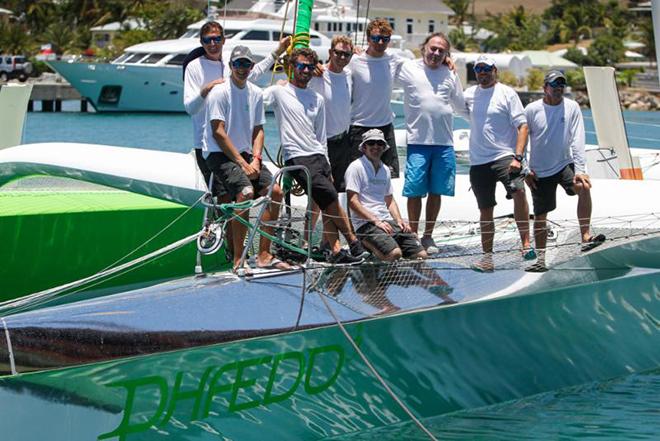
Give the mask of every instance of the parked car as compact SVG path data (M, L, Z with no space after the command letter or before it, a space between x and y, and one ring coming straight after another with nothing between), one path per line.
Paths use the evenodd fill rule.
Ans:
M15 55L0 55L0 81L4 82L17 77L23 83L33 71L33 66L27 59L25 56Z

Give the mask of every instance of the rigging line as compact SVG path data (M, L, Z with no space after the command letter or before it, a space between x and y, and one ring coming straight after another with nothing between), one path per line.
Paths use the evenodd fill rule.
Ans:
M423 424L412 412L400 398L393 391L371 363L366 356L346 330L343 324L332 308L323 294L319 292L319 296L337 324L344 336L374 376L387 392L401 408L411 419L418 427L422 431L432 440L437 441L437 439Z
M365 19L368 19L370 8L370 0L367 1L367 6L365 14ZM362 46L364 46L366 41L366 33L367 35L366 28L362 35Z
M356 21L354 33L354 46L357 46L358 42L357 43L358 35L359 24L360 12L360 0L357 0L356 17Z
M223 9L223 31L226 27L226 23L227 7L229 0L224 0Z
M9 331L4 317L0 317L0 319L2 322L4 329L7 345L7 349L10 365L11 374L16 375L17 373L14 354Z
M280 32L280 40L283 38L285 26L288 16L288 12L289 8L290 0L287 0L285 6L285 10L284 15L282 20L282 24ZM270 85L272 86L274 82L274 79L276 70L278 63L278 62L277 58L274 62L273 68L272 72ZM267 151L266 152L269 158L270 158L270 154L268 153L267 149L263 149ZM272 160L271 158L271 162L273 162Z

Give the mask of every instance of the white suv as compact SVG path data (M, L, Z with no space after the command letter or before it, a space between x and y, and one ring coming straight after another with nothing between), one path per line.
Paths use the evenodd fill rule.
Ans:
M24 56L8 55L0 55L0 82L5 82L16 77L22 82L26 81L28 77L33 71L33 66Z

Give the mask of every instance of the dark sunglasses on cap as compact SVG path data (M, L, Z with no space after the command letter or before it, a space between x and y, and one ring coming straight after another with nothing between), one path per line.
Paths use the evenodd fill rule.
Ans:
M232 68L236 69L245 68L250 68L255 64L251 61L247 59L237 59L231 62L231 64Z
M377 146L379 147L383 147L383 149L386 145L386 143L382 141L372 140L368 140L370 141L365 141L364 145L371 147Z
M298 70L302 71L308 69L312 70L316 68L315 64L307 63L302 63L298 62L296 63L295 64L295 68Z
M333 50L334 54L340 57L348 58L352 57L353 53L351 52L345 51L341 51L334 49Z
M561 88L566 87L566 83L565 80L561 79L557 79L553 81L545 84L549 85L552 88Z
M494 66L484 65L478 65L473 68L473 69L475 73L480 73L484 72L488 73L494 70Z
M382 41L384 43L389 43L391 39L391 36L376 35L372 35L368 38L374 43L378 43Z
M217 44L221 43L223 39L223 37L219 35L217 36L210 36L202 37L201 40L203 44L211 44L209 43L214 42Z

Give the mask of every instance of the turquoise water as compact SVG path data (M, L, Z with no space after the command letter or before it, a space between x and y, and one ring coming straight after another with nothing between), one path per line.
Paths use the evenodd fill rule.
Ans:
M487 407L459 412L423 421L440 440L570 440L574 439L597 440L660 440L660 370L602 382L561 390ZM62 113L28 113L24 139L28 143L58 141L93 143L181 152L190 151L192 132L189 118L183 114L105 114L66 112ZM660 137L660 112L626 112L625 116L631 147L659 148L657 141ZM349 439L373 439L377 437L384 440L426 439L415 426L408 424ZM273 117L268 115L266 129L266 144L271 152L277 151L278 137ZM595 143L593 124L589 111L584 111L588 143ZM457 118L455 128L467 128L466 122ZM398 119L395 124L400 128L404 122Z

